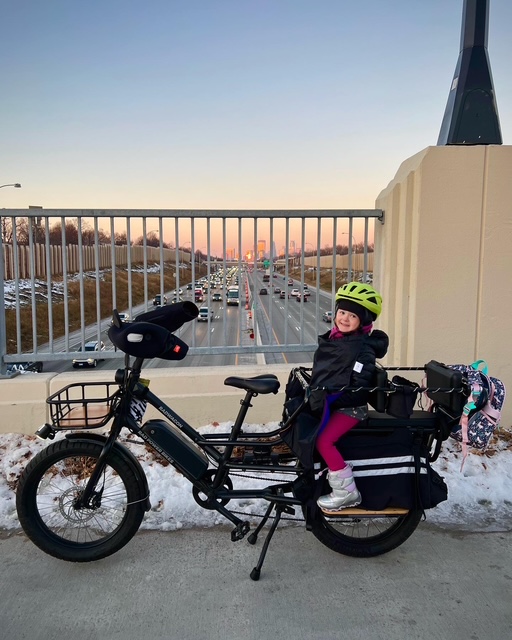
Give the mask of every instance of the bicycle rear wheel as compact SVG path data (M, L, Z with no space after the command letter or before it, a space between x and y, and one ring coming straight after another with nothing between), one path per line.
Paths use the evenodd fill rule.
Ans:
M17 491L16 502L20 523L28 537L41 549L56 558L76 562L86 562L100 559L115 553L131 539L138 529L145 513L144 507L145 491L131 467L119 452L113 451L108 455L106 466L94 491L90 508L77 507L77 501L86 484L102 450L102 445L90 442L62 440L51 445L32 460L21 475Z
M394 549L407 540L417 527L421 519L423 512L419 509L413 509L404 513L396 514L383 512L378 514L357 509L347 510L347 515L328 515L319 509L317 516L312 523L312 532L320 542L335 552L354 557L372 557L384 554Z

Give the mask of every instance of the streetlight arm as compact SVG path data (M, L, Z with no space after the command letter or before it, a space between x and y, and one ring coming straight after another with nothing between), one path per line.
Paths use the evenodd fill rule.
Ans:
M21 183L8 183L10 184L6 184L0 185L0 188L7 187L21 188Z

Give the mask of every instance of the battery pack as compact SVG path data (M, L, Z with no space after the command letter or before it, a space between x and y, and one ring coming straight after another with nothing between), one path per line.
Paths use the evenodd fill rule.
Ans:
M202 450L184 435L179 429L163 420L157 419L147 421L142 427L142 430L148 437L150 441L156 445L157 450L160 448L167 454L176 468L196 480L202 477L208 468L209 462L207 457Z

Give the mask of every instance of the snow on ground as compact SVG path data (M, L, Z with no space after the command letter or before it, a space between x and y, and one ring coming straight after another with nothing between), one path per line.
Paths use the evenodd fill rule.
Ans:
M427 512L427 521L445 528L472 531L503 531L512 529L512 432L502 430L485 453L471 450L461 471L462 457L459 444L451 440L445 442L440 456L433 466L446 481L449 491L448 500ZM209 527L228 522L216 512L203 509L196 504L192 496L190 483L170 465L164 464L142 445L131 442L124 442L139 459L148 478L150 488L152 509L146 515L141 527L154 530L172 530L195 527ZM34 437L15 434L0 434L0 529L12 530L19 528L15 505L15 486L20 473L31 458L51 443L41 441ZM265 504L256 500L239 501L233 508L248 514L251 520L258 521L254 516L264 512ZM263 487L268 483L262 480L233 477L235 488ZM278 428L277 423L265 425L248 425L248 430L261 431ZM222 424L215 427L210 426L199 429L203 433L216 429L227 430L231 425Z

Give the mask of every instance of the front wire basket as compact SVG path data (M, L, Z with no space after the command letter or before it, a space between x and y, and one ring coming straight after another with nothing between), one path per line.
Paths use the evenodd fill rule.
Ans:
M46 402L49 406L51 422L53 429L58 430L85 429L98 428L105 426L111 418L120 398L119 385L113 383L97 382L89 382L87 383L74 383L63 388L48 398Z

